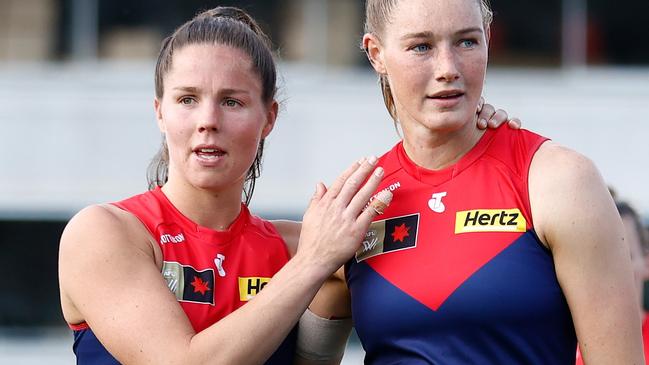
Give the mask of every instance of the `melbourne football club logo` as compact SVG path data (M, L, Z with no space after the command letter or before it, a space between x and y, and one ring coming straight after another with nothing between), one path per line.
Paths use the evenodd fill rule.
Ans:
M415 214L393 218L385 220L373 222L368 230L362 243L362 247L356 252L356 261L360 262L371 257L387 253L416 247L419 217L419 213Z
M446 208L442 200L447 194L447 192L443 192L439 193L434 193L428 203L429 208L434 212L438 213L442 213L444 212Z

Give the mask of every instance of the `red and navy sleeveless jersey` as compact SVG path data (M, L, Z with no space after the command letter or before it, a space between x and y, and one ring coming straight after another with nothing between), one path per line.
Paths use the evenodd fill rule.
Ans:
M576 337L570 311L557 279L551 254L542 244L534 231L528 195L528 173L532 157L546 139L528 131L502 128L486 131L477 144L457 164L441 170L431 171L415 165L406 154L401 142L379 159L379 163L385 170L385 176L378 190L389 189L393 194L392 204L372 224L359 251L346 267L347 282L350 289L355 327L366 353L365 362L371 364L575 364Z
M270 280L290 258L284 241L271 223L250 214L246 206L242 204L241 213L226 231L218 231L197 225L176 209L160 189L156 189L113 204L135 215L144 225L160 246L163 256L162 275L189 319L195 331L199 332L231 313L251 300ZM76 331L74 348L79 364L117 363L98 341L88 326L70 326ZM266 364L292 364L297 330L293 330Z

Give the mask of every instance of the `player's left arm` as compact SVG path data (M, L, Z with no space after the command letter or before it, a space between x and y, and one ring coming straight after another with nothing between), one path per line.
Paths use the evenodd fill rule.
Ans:
M530 200L535 228L540 238L552 252L558 279L571 311L581 351L586 364L644 364L644 360L638 304L636 298L629 247L625 241L622 223L613 201L601 176L591 161L577 153L548 141L539 150L533 160L529 174Z
M327 280L326 280L299 321L298 346L293 365L333 365L340 364L345 350L347 340L351 332L351 307L349 295L344 277L344 268L342 267ZM291 255L295 253L298 245L301 226L300 222L284 220L276 220L271 222L283 238Z

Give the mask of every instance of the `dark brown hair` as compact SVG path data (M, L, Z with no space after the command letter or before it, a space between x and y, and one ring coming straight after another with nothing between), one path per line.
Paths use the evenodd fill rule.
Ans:
M390 22L390 17L394 8L400 0L366 0L366 18L364 28L365 33L371 33L380 39L386 24ZM379 79L384 100L385 105L394 121L398 120L396 108L387 75L379 75ZM483 24L486 31L493 20L493 14L488 0L477 0L480 6L483 19Z
M215 44L229 46L243 51L249 56L254 68L260 79L262 86L262 101L271 103L275 98L277 90L277 71L271 48L271 42L252 17L242 10L234 7L217 7L198 14L192 19L181 26L170 36L163 40L155 68L155 94L159 101L163 98L164 90L164 77L172 67L173 55L175 51L192 44ZM166 142L163 138L162 146L148 167L147 178L150 189L164 185L168 179L169 153ZM260 176L264 142L263 138L259 144L256 156L246 175L243 194L244 201L247 205L253 196L256 178Z

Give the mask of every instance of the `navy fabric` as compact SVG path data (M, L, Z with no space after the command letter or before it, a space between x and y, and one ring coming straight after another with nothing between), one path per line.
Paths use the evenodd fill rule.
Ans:
M556 364L574 365L577 343L571 316L564 296L558 284L551 256L539 243L533 231L529 231L466 280L435 312L387 281L364 262L351 264L348 271L348 280L352 294L353 316L357 331L366 352L366 364ZM423 275L412 280L420 281L423 289L436 279Z
M76 356L78 365L121 365L105 348L99 341L91 329L87 329L74 331L74 341L73 350ZM290 333L280 346L265 364L268 365L277 365L292 364L295 352L297 333L297 325ZM215 357L218 353L215 350Z

